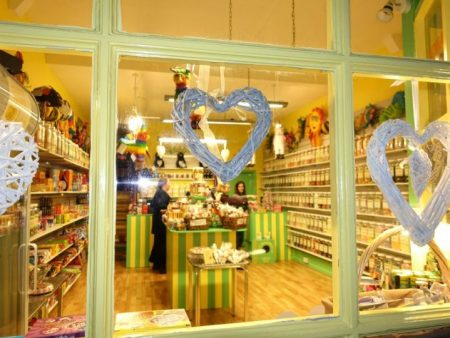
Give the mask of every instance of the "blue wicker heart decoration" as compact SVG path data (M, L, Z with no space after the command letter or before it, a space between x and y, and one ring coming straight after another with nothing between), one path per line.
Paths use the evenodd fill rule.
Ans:
M272 119L272 115L269 106L265 97L259 90L249 87L234 91L224 99L223 103L219 103L216 99L205 92L195 88L184 91L177 99L171 114L174 121L174 127L177 132L184 140L185 144L191 152L199 161L208 166L210 170L224 182L228 182L239 175L251 159L253 154L257 149L265 137L271 125ZM255 113L257 119L249 139L240 151L236 154L232 160L225 162L213 155L204 144L201 143L197 135L191 127L190 118L192 112L202 106L206 106L211 108L220 113L224 113L233 107L238 106L241 108ZM245 102L249 107L241 106Z
M382 192L391 209L401 224L409 233L413 242L419 246L423 246L433 239L435 230L444 216L450 204L450 156L447 156L447 163L439 182L423 211L419 215L406 201L393 181L389 171L389 163L386 156L386 146L395 136L404 136L408 141L408 145L418 149L430 139L435 139L441 142L448 154L450 153L450 124L440 121L435 121L429 124L422 135L418 135L409 124L401 120L388 120L376 129L367 147L367 163L372 177ZM416 168L409 174L420 176L415 179L418 181L424 181L430 178L431 167L425 159L416 159ZM415 157L421 156L419 152L415 152Z

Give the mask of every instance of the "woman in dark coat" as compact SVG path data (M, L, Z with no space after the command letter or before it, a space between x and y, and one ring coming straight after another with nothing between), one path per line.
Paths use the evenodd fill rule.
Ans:
M149 261L153 263L153 270L158 271L163 274L166 273L166 227L162 220L162 215L161 210L166 210L170 200L168 192L170 186L168 180L163 178L158 181L158 187L151 204L153 212L152 221L152 232L154 235L154 242Z

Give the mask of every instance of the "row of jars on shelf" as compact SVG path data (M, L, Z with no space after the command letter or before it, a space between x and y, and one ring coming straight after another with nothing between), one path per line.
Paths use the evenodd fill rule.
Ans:
M327 234L331 234L331 217L327 216L317 215L306 213L288 212L287 219L288 225L292 227L310 230Z
M264 185L266 188L275 187L280 187L303 186L313 186L330 185L330 169L324 169L322 170L318 170L308 171L287 175L279 175L277 176L264 178Z
M284 169L293 168L304 165L329 161L329 146L322 146L320 147L310 148L293 153L285 155L285 159L280 159L265 161L263 171L270 171Z
M278 204L284 205L290 207L312 208L319 209L331 209L331 197L330 193L287 193L274 193L272 194L274 202Z
M41 121L35 133L35 140L38 145L46 149L51 153L59 155L80 165L85 167L89 167L89 154L81 149L78 145L67 138L56 128L52 122L45 122Z
M314 170L287 174L264 178L264 184L265 188L284 187L290 187L294 186L298 187L307 186L317 186L330 185L330 169L323 169L319 170ZM409 166L406 164L403 165L401 161L390 161L389 166L390 172L394 181L398 183L404 182L408 182L409 176ZM373 182L367 165L357 165L355 168L355 184L372 184Z
M298 248L315 254L327 258L332 259L332 249L331 242L321 239L304 234L289 232L287 240L288 240L288 244Z
M369 193L356 193L356 209L357 213L366 214L373 214L381 216L392 216L392 212L387 202L381 193L376 193L373 192ZM406 192L403 195L406 200L408 200L408 196Z
M388 162L390 174L394 182L399 183L408 182L409 178L409 165L400 161L390 161ZM369 184L373 183L372 177L371 177L368 166L364 164L355 166L355 176L356 184Z
M358 220L357 225L356 232L357 240L365 243L369 243L371 242L385 231L393 226L391 225L375 222L364 221ZM391 236L387 239L380 245L383 247L388 248L406 253L410 253L410 240L409 236L406 232L402 232Z
M369 134L361 135L355 137L355 149L354 147L355 156L365 156L368 144L372 136L372 133ZM386 146L386 150L389 151L396 150L405 149L407 145L406 139L404 137L398 136L389 141L389 142Z

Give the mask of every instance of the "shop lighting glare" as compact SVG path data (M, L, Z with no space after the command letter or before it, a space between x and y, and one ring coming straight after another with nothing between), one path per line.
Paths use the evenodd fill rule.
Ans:
M148 178L140 177L138 181L137 180L137 184L140 188L144 188L144 189L152 186L156 186L158 182L154 180L152 180Z
M279 108L284 108L288 106L288 102L282 101L268 101L269 107L274 109ZM173 104L174 100L174 96L170 95L165 95L164 98L165 101L172 102ZM242 107L250 107L250 105L248 102L243 101L238 103L238 105ZM218 102L221 103L224 101L218 98Z
M251 122L243 121L221 121L215 120L217 121L212 120L208 120L208 124L211 125L252 125L252 123ZM173 119L163 119L162 123L167 123L171 124L175 122L174 121Z

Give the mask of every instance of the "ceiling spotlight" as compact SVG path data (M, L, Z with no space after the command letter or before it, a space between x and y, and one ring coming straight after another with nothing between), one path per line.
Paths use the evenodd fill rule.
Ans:
M392 19L394 10L399 12L402 14L406 13L410 10L411 6L410 0L389 0L384 6L384 7L377 12L377 19L383 22L390 22Z

